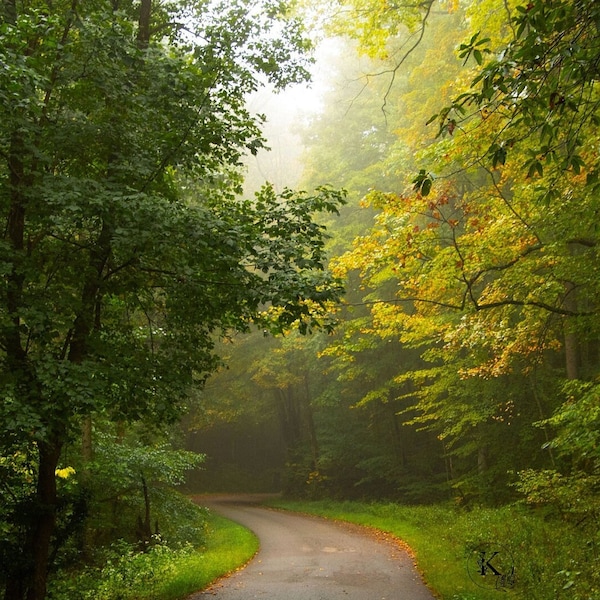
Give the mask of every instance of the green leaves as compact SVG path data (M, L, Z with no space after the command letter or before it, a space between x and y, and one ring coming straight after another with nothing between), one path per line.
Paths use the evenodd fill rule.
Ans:
M460 44L458 51L459 57L464 59L464 65L472 55L476 62L479 66L483 65L484 55L487 54L487 55L491 54L491 50L486 45L491 41L489 37L480 39L480 32L476 32L467 43Z
M507 152L506 148L504 144L494 144L489 148L488 154L491 159L492 167L496 168L505 164L507 156Z
M318 211L335 212L343 199L337 192L322 190L313 196L292 194L257 202L269 215L238 199L241 159L247 149L254 153L264 144L259 130L260 118L251 116L244 105L246 94L256 88L263 73L279 85L305 78L305 43L299 22L287 19L282 3L248 11L244 1L219 5L176 3L156 8L152 18L169 36L169 47L155 42L140 50L135 38L136 10L115 12L112 2L101 2L78 11L77 18L60 3L41 11L24 3L12 23L1 26L2 46L7 70L2 71L0 139L7 158L0 167L4 183L1 208L6 217L16 210L26 210L21 235L32 240L26 261L11 247L1 270L11 276L19 259L18 306L10 306L6 285L0 295L3 325L17 318L22 343L46 393L60 412L84 413L113 406L115 415L149 419L155 405L157 419L173 417L168 405L176 407L195 367L203 373L213 369L211 333L231 327L245 328L259 313L261 304L275 303L285 308L281 323L291 324L297 315L310 320L309 299L321 305L340 288L324 272L323 229L311 220ZM190 25L203 42L192 49L176 24L188 9L196 14ZM28 173L20 179L27 209L9 185L9 172ZM61 361L74 362L88 377L73 374ZM167 367L176 355L180 370Z
M459 46L458 55L466 61L473 56L478 69L467 91L457 96L451 104L436 115L441 134L463 127L473 135L484 126L483 120L493 118L496 123L497 137L487 154L493 168L504 165L515 143L532 146L532 135L540 139L534 150L539 160L528 160L521 164L527 177L542 176L544 169L542 162L557 161L561 168L579 174L587 167L594 170L587 152L582 151L582 131L591 132L597 118L598 102L593 83L598 80L597 49L592 41L597 36L598 8L595 2L587 1L575 4L566 1L546 2L538 0L517 7L509 22L515 37L494 51L492 60L486 61L484 56L493 54L488 47L493 41L477 32Z
M533 156L526 165L527 171L527 177L530 178L534 177L536 174L542 177L544 173L544 170L541 161L535 156Z
M314 194L266 192L257 202L239 200L243 156L262 147L261 120L246 109L246 98L267 79L279 87L306 79L306 43L299 22L286 16L285 4L278 2L180 2L152 3L150 40L137 41L140 3L127 3L118 10L111 0L84 3L58 2L9 2L0 12L12 13L0 26L0 211L6 225L0 267L0 347L1 443L4 453L24 452L47 462L36 469L49 477L40 489L49 489L60 451L77 430L82 418L101 415L118 422L143 421L147 426L173 422L180 415L191 387L200 385L219 363L214 351L215 338L232 330L246 330L254 321L269 322L278 331L295 324L303 330L326 325L324 304L339 297L341 286L325 269L324 228L314 221L318 212L335 213L343 202L343 193L322 189ZM144 465L140 452L135 455L139 469L164 468L162 482L175 483L168 477L180 467L149 451ZM36 507L59 504L52 496L32 503L30 541L37 530L36 519L50 518ZM23 591L38 576L18 571ZM40 564L40 577L48 571L47 564ZM23 553L33 545L22 543Z
M426 172L425 170L421 170L415 179L412 181L413 185L413 190L419 193L423 196L428 196L431 190L433 182L433 178L430 173Z
M118 444L114 437L97 432L96 457L94 462L87 467L92 475L97 477L106 495L112 494L116 497L139 484L140 472L150 483L159 484L179 485L184 482L187 471L198 468L206 458L200 454L182 450L173 450L168 443L157 443L153 445L143 444L136 440L125 440Z

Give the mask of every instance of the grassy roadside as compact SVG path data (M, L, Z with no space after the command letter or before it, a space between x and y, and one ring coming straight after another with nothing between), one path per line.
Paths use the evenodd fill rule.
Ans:
M549 520L529 510L519 507L506 507L494 509L476 509L468 512L449 506L406 506L395 504L321 501L315 502L291 502L277 500L268 504L279 508L312 514L372 527L393 534L407 543L413 551L418 568L430 587L441 600L498 600L502 598L525 600L589 600L600 597L600 592L593 578L589 577L590 549L586 549L581 531L557 520ZM486 575L482 578L478 571L482 548L488 561L500 571L507 573L509 565L515 569L515 577L498 578L486 567Z
M206 540L202 548L194 548L190 544L176 550L160 544L152 545L148 551L141 553L136 549L126 546L114 551L106 559L102 568L85 569L53 582L48 595L49 600L181 600L207 587L218 578L234 571L250 560L258 549L258 540L254 534L240 525L209 512L201 517L207 528Z
M200 552L196 552L183 558L175 563L169 576L163 579L160 584L154 587L148 596L138 596L138 600L178 600L205 588L217 579L238 569L252 558L258 549L258 540L254 534L240 525L212 513L208 520L209 535L206 547Z

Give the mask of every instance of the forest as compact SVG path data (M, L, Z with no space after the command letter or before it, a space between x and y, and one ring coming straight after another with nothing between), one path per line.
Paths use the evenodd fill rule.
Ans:
M179 552L207 538L206 516L186 499L190 493L234 491L282 492L287 498L452 506L461 511L518 505L571 526L590 553L587 568L598 580L600 453L600 230L600 93L600 5L593 0L334 0L286 2L278 0L4 0L0 6L0 210L5 224L0 245L0 590L5 600L104 598L98 591L68 588L72 573L112 564L120 555L145 554L151 546ZM313 61L328 44L319 106L293 124L285 157L268 169L252 166L271 157L281 125L251 108L250 98L263 90L278 94L310 81Z
M597 77L596 8L578 3L534 3L527 9L495 2L431 3L404 17L375 3L362 22L357 16L363 10L351 3L327 23L331 35L345 34L335 63L329 62L331 82L320 112L302 125L303 147L301 186L309 189L325 181L348 193L339 217L328 220L330 269L345 281L346 295L331 309L337 324L334 332L266 339L259 333L222 346L229 365L208 381L195 417L186 426L211 449L217 471L234 484L244 473L227 473L242 466L256 484L258 474L280 469L290 492L311 496L382 497L422 502L454 497L459 503L504 503L521 494L580 502L592 509L595 495L598 390L597 289ZM263 448L252 455L247 442L251 427ZM261 460L261 452L272 461L275 446L284 460L277 466ZM216 474L209 469L204 485Z

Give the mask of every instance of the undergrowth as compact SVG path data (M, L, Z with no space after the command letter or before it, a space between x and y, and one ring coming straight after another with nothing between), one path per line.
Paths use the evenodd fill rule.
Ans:
M210 515L207 520L206 543L199 549L188 543L177 547L169 547L157 538L147 551L141 553L134 547L123 542L116 543L107 551L100 567L92 567L66 575L53 581L48 596L49 600L176 600L203 589L216 579L234 570L249 560L258 549L258 541L251 532L239 525L215 515Z

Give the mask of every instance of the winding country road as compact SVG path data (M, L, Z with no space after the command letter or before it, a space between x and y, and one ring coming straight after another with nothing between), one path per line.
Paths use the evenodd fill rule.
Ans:
M193 595L187 600L249 600L257 598L275 600L434 600L434 596L423 583L408 554L394 543L378 539L366 529L318 518L264 508L259 506L250 499L225 498L208 500L204 503L214 511L251 529L260 539L260 551L246 568L220 580L207 590Z

